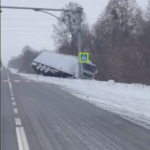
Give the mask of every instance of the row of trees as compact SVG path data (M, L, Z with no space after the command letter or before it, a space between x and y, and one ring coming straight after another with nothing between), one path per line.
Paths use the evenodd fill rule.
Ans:
M150 0L146 13L144 13L138 5L136 0L109 0L108 4L104 10L99 16L96 22L91 26L89 24L86 19L86 15L87 14L83 13L82 18L82 52L90 52L90 59L96 64L98 69L98 73L95 79L102 80L106 80L113 79L118 82L124 82L131 83L135 82L147 84L150 84ZM76 20L76 14L72 12L63 12L60 16L64 23L59 21L54 27L53 39L56 47L55 51L62 53L74 55L78 55L77 46L77 32L75 32ZM65 9L74 9L80 5L76 3L71 2L65 6ZM12 65L12 62L20 60L20 58L27 63L26 60L28 60L26 56L23 58L21 54L19 57L13 58L10 60L9 64ZM34 56L32 54L30 58L34 58L38 53L37 51ZM28 65L23 66L28 68ZM24 64L20 63L19 66ZM67 24L67 26L63 24Z
M82 51L89 52L90 54L90 58L97 66L99 71L96 78L100 80L106 80L113 79L119 82L129 82L127 83L136 82L150 84L150 0L146 14L140 8L135 0L109 0L108 4L104 10L99 16L96 22L91 26L87 22L85 13L83 13L82 20ZM74 26L74 21L75 13L67 13L66 15L62 14L61 18L64 18L68 25L67 28L59 23L54 26L54 33L53 37L56 45L56 50L62 53L77 55L77 37L73 30L71 30ZM74 3L70 3L64 8L75 8L81 5Z
M21 54L20 55L16 57L12 57L8 63L8 67L18 69L19 72L34 73L35 73L31 66L32 61L43 51L39 51L41 52L35 50L29 46L25 46L22 50Z

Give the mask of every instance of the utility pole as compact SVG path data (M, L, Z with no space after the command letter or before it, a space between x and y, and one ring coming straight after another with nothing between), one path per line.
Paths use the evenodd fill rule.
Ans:
M76 10L77 12L77 25L78 39L78 75L79 73L78 78L82 78L81 75L82 69L81 71L82 67L81 69L81 63L79 61L79 55L81 51L81 20L82 22L81 18L82 16L83 8L79 7L78 6Z
M66 12L64 11L71 12L75 12L77 15L77 28L75 29L78 33L78 71L79 75L78 78L82 78L81 75L82 69L81 71L82 67L81 69L81 63L79 61L79 55L81 51L81 24L82 20L81 20L83 9L84 8L78 7L74 10L75 9L66 9L68 10L62 9L57 9L47 8L43 8L27 7L20 7L12 6L14 7L10 6L0 6L1 9L19 9L32 10L37 11L41 12L40 11L48 14L62 21L63 22L61 19L54 15L48 12L45 11L62 11ZM0 13L2 12L0 9Z

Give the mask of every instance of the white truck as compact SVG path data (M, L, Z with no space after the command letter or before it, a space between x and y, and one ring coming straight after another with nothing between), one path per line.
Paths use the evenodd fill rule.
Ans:
M39 56L34 59L32 63L32 67L35 71L36 73L45 75L46 76L50 76L65 77L69 77L78 78L78 57L76 56L69 55L57 53L52 52L48 51L43 51ZM82 63L81 66L81 78L86 79L94 79L97 72L96 65L90 61L87 63Z

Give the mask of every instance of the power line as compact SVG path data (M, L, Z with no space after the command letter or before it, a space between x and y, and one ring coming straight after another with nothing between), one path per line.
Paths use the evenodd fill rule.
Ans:
M32 29L40 30L38 29L42 30L44 29L47 30L52 30L53 28L54 27L50 25L48 26L43 26L45 25L37 26L35 25L31 26L21 26L23 25L17 26L11 26L1 25L1 32L3 28L3 30L15 30L17 30L15 29L20 30L27 30L25 29L30 30L34 30Z
M4 33L5 32L1 33L1 37L4 36L39 36L50 37L53 35L49 33L47 33L43 32L45 33L40 32L34 33L36 32L23 32L11 33L13 32L10 33L6 32Z
M50 28L52 26L41 26L43 25L39 26L11 26L3 25L3 27L1 25L1 28L10 27L17 28L22 28L26 27L24 28L29 27L35 27L33 28L38 27L42 27L46 28L46 27Z
M0 30L3 31L47 31L45 32L50 31L54 31L52 30Z
M1 35L4 34L2 35L7 34L11 35L14 34L20 35L25 34L26 36L26 34L30 35L28 34L33 34L33 35L37 34L50 35L52 34L48 33L42 32L44 33L40 32L35 32L37 33L31 32L16 32L14 33L4 32L2 33L1 34Z
M1 20L9 20L7 21L11 20L9 21L14 20L32 20L30 21L35 20L57 20L55 19L49 19L37 18L38 19L32 18L29 19L27 18L28 19L24 18L26 19L20 18L9 18L11 19L7 18L1 18ZM98 18L88 18L88 20L91 20L96 19Z
M57 20L55 19L0 19L3 21L20 21L20 20L24 21L28 20L29 21L35 21L35 20L39 21L44 20L44 21L48 21Z
M39 36L42 37L40 36L45 37L49 37L50 39L51 35L38 34L34 35L30 34L12 34L14 35L6 34L2 34L1 37L6 36L10 36L8 37L13 36L20 36L18 37L23 36L34 36L35 37Z

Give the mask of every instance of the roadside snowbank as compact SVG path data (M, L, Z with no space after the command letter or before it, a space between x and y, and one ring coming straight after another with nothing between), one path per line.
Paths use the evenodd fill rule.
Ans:
M19 72L15 69L9 68L9 69L12 73L16 73Z
M62 78L48 77L40 76L39 74L38 79L36 75L23 74L19 73L20 75L25 77L29 79L43 81L43 82L47 82L59 85L62 89L70 93L75 96L80 98L93 104L97 106L112 112L120 115L120 116L139 124L148 129L150 129L150 86L147 86L139 84L130 84L116 83L112 80L108 81L108 82L92 80L91 81L87 80L66 79ZM11 69L10 70L14 73L16 73L16 71Z

